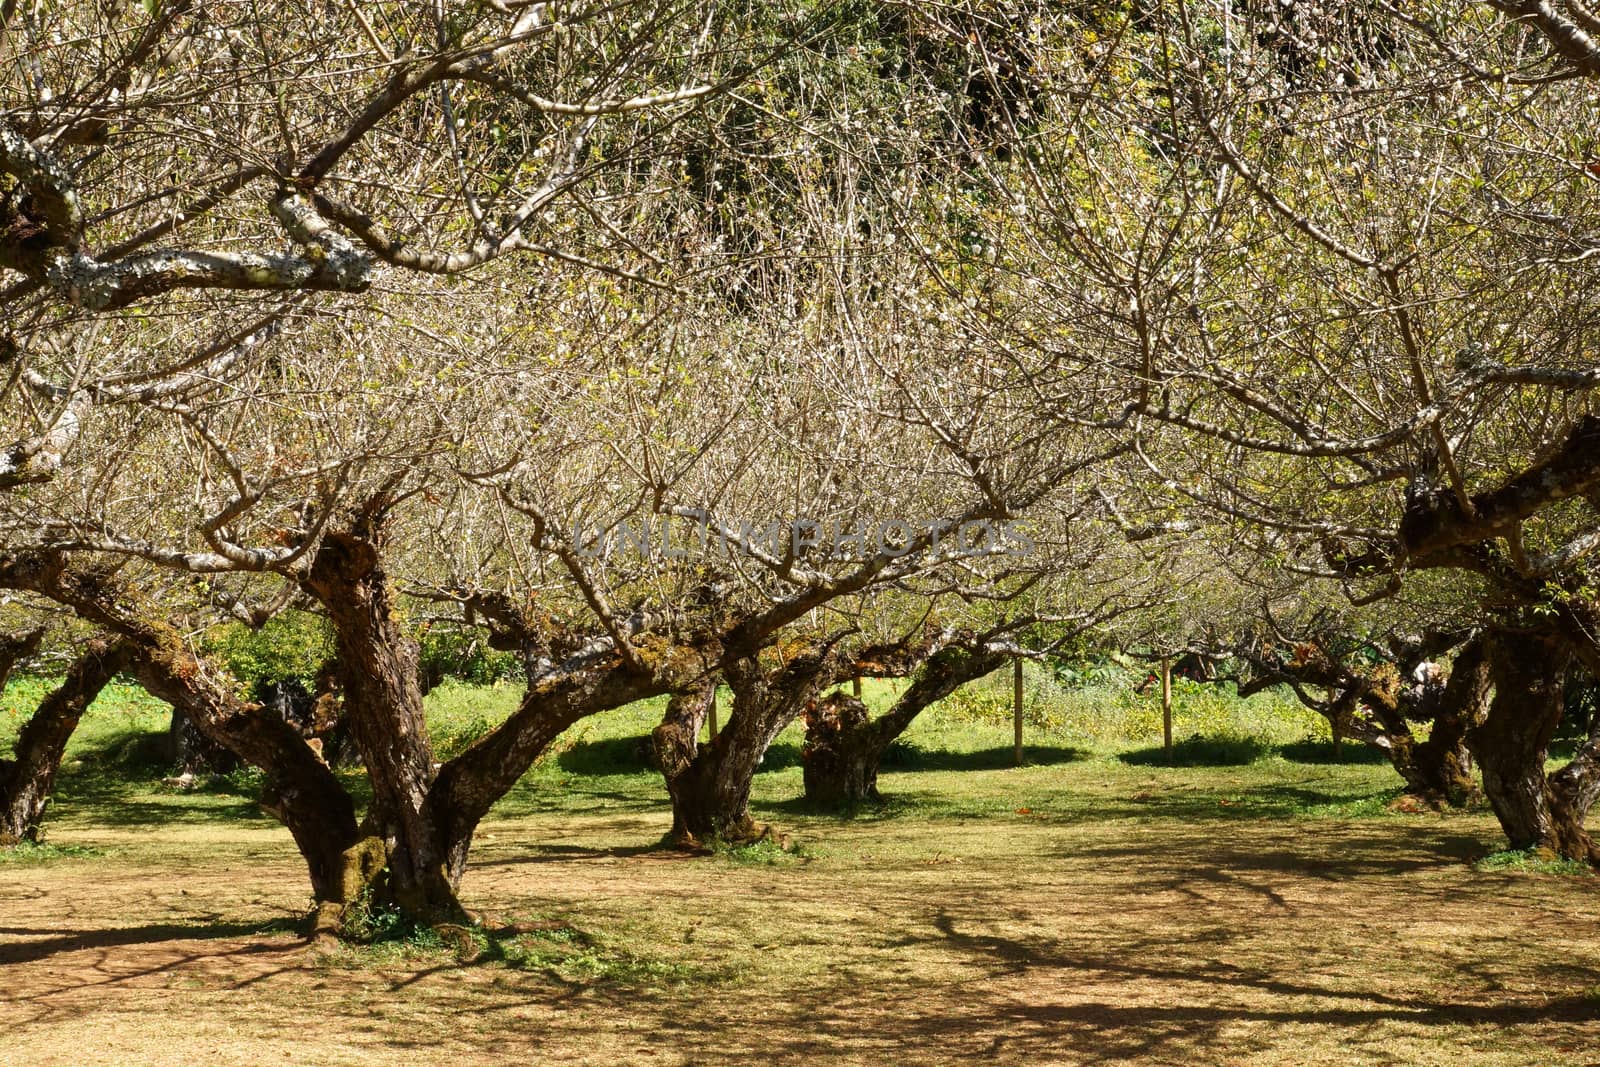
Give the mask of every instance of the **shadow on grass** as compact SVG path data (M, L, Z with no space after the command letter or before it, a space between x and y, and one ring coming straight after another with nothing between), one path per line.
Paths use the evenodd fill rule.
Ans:
M52 816L60 814L61 809L89 808L93 810L93 821L107 826L118 827L180 823L226 823L272 821L252 796L244 797L224 788L199 790L162 792L160 784L147 781L121 781L102 777L79 774L63 780L52 806L58 810L47 815L47 828Z
M1355 742L1345 742L1337 754L1331 742L1302 741L1280 746L1276 750L1284 759L1297 763L1317 765L1382 765L1390 762L1387 754L1374 746Z
M114 948L174 941L199 941L256 937L273 934L304 934L304 920L283 918L260 922L162 923L123 928L65 931L16 927L0 927L0 936L41 937L37 940L0 945L0 964L24 963L46 959L60 953Z
M648 734L627 737L580 741L556 756L556 763L564 771L574 774L595 776L658 773L660 769L655 759L652 741ZM801 761L799 745L788 741L772 744L764 757L757 772L780 770L799 765Z
M1175 742L1170 757L1163 747L1150 747L1121 753L1118 758L1124 763L1137 766L1176 766L1195 767L1244 766L1258 761L1272 754L1273 746L1259 739L1247 737L1213 737L1195 736Z
M1015 751L1010 745L970 751L932 750L897 741L884 754L880 763L880 772L997 770L1015 767ZM1049 765L1070 763L1090 758L1087 751L1069 746L1025 745L1023 751L1023 765Z
M516 866L557 860L566 861L598 860L605 861L640 857L693 858L693 854L677 847L664 839L657 839L650 842L624 846L581 846L533 842L519 845L517 854L474 861L474 868L481 869Z
M1389 762L1386 753L1376 747L1356 742L1345 742L1336 754L1331 742L1303 741L1280 745L1249 737L1216 737L1194 736L1175 743L1170 761L1163 747L1153 746L1122 753L1118 758L1125 763L1137 766L1223 767L1248 765L1275 755L1296 763L1316 765L1381 765Z
M562 751L556 756L556 763L563 771L583 775L609 775L642 773L657 770L651 738L647 734L626 737L581 741Z
M1319 789L1311 786L1291 784L1254 784L1231 792L1221 789L1192 790L1188 789L1152 790L1137 794L1125 801L1114 801L1101 806L1102 817L1158 817L1197 821L1306 817L1363 818L1391 816L1388 804L1405 791L1400 785L1378 790L1357 790Z

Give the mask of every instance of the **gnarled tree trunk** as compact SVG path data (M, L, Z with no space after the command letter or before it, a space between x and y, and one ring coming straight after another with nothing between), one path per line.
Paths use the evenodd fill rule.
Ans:
M1482 770L1485 792L1513 849L1544 848L1570 858L1590 858L1594 849L1580 823L1573 824L1571 808L1552 809L1552 791L1544 770L1549 744L1563 714L1563 675L1568 652L1555 640L1543 635L1506 631L1492 637L1488 656L1495 691L1484 720L1467 731L1468 742Z
M1412 776L1407 780L1412 790L1439 806L1464 806L1479 795L1471 753L1467 744L1468 733L1482 720L1490 698L1492 677L1484 639L1480 636L1468 641L1458 652L1448 680L1433 706L1422 710L1431 712L1432 727L1428 739L1416 744L1412 750Z
M375 532L350 529L325 536L303 586L324 605L334 629L346 720L371 782L373 797L361 834L381 843L386 860L383 881L371 887L379 895L421 921L455 923L467 918L457 898L460 871L452 868L445 831L427 800L435 773L418 672L418 646L398 622L379 554L382 541Z
M670 695L662 722L651 732L657 760L663 773L672 805L674 820L671 836L675 842L690 844L696 835L684 813L702 805L695 793L701 788L695 766L700 756L699 734L705 724L715 693L714 680L708 679L697 687ZM705 820L693 824L704 826Z
M319 907L319 927L335 920L341 908L353 899L350 854L358 842L353 800L340 782L292 726L256 705L239 701L228 679L218 676L184 646L175 633L167 640L137 645L133 654L133 673L150 693L173 704L203 736L264 771L267 777L267 797L262 803L288 828L308 866L314 897ZM145 632L160 637L159 632L147 628Z
M1557 852L1572 858L1587 859L1590 863L1600 864L1600 849L1585 830L1585 822L1589 811L1600 796L1600 716L1596 716L1586 740L1577 750L1569 764L1548 777L1549 803Z
M959 687L1004 666L1007 656L1002 652L985 650L975 652L954 645L936 652L918 668L914 680L887 713L873 721L862 701L836 692L807 711L807 734L803 754L806 799L819 806L848 807L879 799L876 776L884 753L925 708L953 693Z
M452 876L459 885L475 830L495 802L505 795L562 732L584 717L615 708L683 686L689 680L637 669L614 650L578 655L559 666L531 677L522 701L511 717L441 767L430 791L424 813L431 825L439 827Z
M684 847L697 847L713 840L746 844L767 835L768 828L752 819L748 802L755 774L774 738L812 702L822 687L832 681L835 664L831 643L808 650L769 675L755 655L732 657L723 668L734 697L728 720L719 733L703 746L692 743L709 701L709 689L670 702L666 718L655 734L673 810L672 841Z
M103 635L92 638L81 656L71 665L62 683L43 700L17 736L13 760L0 761L0 846L13 846L25 841L36 841L43 816L65 749L83 714L104 687L128 663L129 647L125 642Z

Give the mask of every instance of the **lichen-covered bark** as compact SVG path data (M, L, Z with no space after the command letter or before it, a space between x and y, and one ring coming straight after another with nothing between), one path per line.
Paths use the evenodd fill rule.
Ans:
M81 656L70 666L60 686L50 692L18 733L12 760L0 761L0 847L37 840L42 819L67 745L84 712L110 680L128 664L129 644L102 634L89 640Z
M1404 687L1396 663L1352 664L1331 653L1323 640L1312 640L1295 646L1291 657L1273 659L1245 654L1259 676L1239 688L1240 695L1248 695L1274 684L1289 683L1303 703L1327 718L1336 737L1361 741L1383 751L1411 794L1438 808L1463 805L1478 793L1465 740L1466 730L1481 718L1488 693L1488 677L1479 640L1463 645L1450 681L1443 686ZM1428 739L1419 740L1412 728L1412 722L1432 722ZM1327 700L1316 699L1305 687L1321 687L1331 694Z
M451 924L468 918L458 896L474 832L493 804L508 792L556 737L580 718L670 690L676 670L698 671L698 661L656 656L652 666L632 661L610 648L583 653L532 678L515 714L444 765L436 767L424 718L416 643L398 621L381 560L381 529L353 529L326 536L303 586L326 607L335 632L345 721L372 784L373 796L362 834L383 843L382 879L370 883L374 893L420 920ZM364 844L350 859L352 873L371 868L371 849Z

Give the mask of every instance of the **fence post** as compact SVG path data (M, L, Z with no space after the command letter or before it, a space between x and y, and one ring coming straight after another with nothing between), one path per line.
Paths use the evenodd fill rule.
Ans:
M1023 662L1021 657L1014 658L1013 687L1014 739L1014 764L1020 767L1023 763L1023 711L1024 701Z
M1163 655L1161 659L1161 699L1163 718L1163 746L1166 762L1170 765L1174 762L1173 739L1171 660L1169 655Z

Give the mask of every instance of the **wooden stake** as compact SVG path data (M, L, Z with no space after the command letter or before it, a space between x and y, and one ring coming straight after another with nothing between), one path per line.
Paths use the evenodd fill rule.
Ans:
M862 679L860 675L856 675L853 679L853 696L859 700L862 695Z
M1170 765L1174 762L1172 704L1171 663L1170 656L1164 655L1161 660L1161 698L1163 717L1163 745L1166 762Z
M717 690L713 686L707 717L708 733L707 740L709 741L715 738L719 731L717 705Z
M1023 763L1023 710L1024 700L1023 667L1022 658L1014 658L1013 698L1014 710L1014 764L1020 767Z

